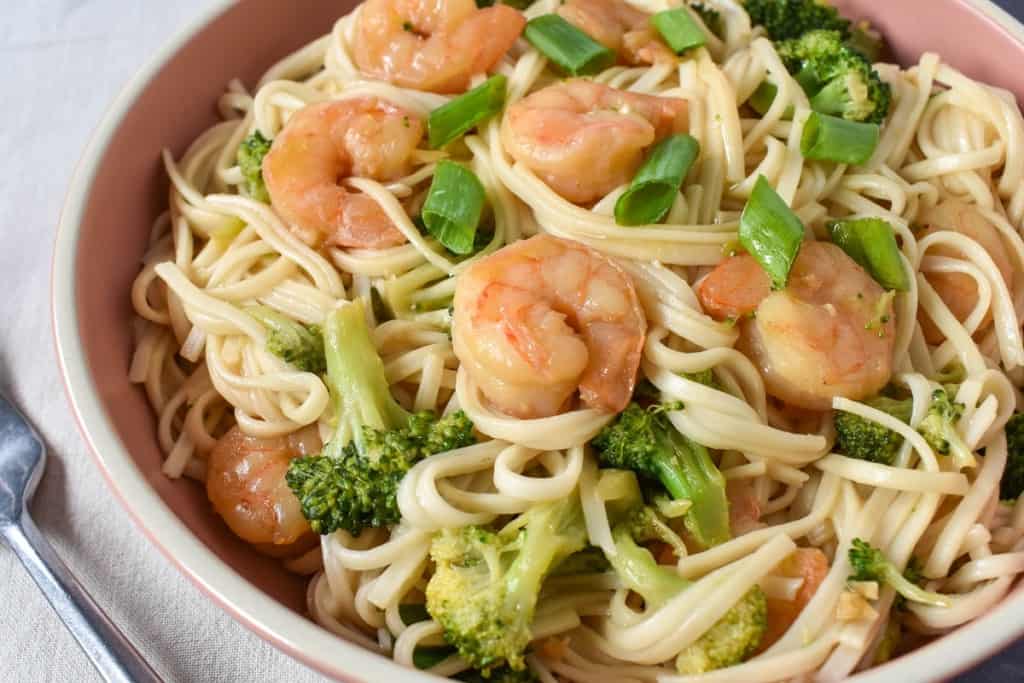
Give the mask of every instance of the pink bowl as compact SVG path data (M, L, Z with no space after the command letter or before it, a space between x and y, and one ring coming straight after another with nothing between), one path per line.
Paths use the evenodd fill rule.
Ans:
M328 675L347 681L429 681L437 678L399 667L388 660L337 638L305 618L304 582L236 540L212 511L201 488L187 482L172 482L163 476L153 416L142 392L128 382L132 311L128 294L153 220L166 206L167 184L158 156L165 146L178 156L196 136L216 120L215 102L231 78L240 77L251 85L277 59L328 31L335 20L356 3L319 0L223 0L164 48L117 99L89 145L72 183L56 240L52 281L55 338L70 400L80 427L114 493L153 543L210 597L249 628L279 648ZM850 16L867 18L883 31L901 61L912 64L924 50L940 50L945 60L972 76L1005 87L1024 99L1024 56L1024 27L986 0L847 0L838 2ZM1024 634L1024 594L1019 590L986 616L916 652L857 677L856 681L939 680L961 671ZM951 26L957 27L958 41L947 40Z

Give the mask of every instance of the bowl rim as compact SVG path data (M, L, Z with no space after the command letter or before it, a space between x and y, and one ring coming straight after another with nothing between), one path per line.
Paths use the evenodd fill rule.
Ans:
M203 28L227 11L238 0L215 0L164 43L120 91L94 131L72 176L59 221L51 264L51 312L53 336L64 388L79 430L109 488L144 536L199 590L250 631L303 664L345 683L385 680L427 683L440 678L402 666L385 657L345 640L266 595L218 557L186 527L149 484L122 443L104 409L82 351L74 289L77 250L84 211L103 156L126 114L154 77ZM947 662L932 680L946 680L996 653L1024 634L1024 618L1014 612L1024 601L1024 590L1011 599L1002 601L985 615L904 656L852 677L858 683L916 680L929 668L926 663ZM990 0L958 0L975 8L1024 46L1024 25Z

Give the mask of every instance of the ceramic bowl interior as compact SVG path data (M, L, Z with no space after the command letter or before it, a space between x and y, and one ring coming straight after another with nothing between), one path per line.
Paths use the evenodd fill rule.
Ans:
M305 582L237 540L212 511L202 488L188 481L172 482L163 476L153 416L142 391L128 382L127 371L132 349L130 291L153 219L167 206L167 183L159 158L163 147L179 156L200 133L216 121L216 100L231 79L238 77L251 86L274 61L330 30L335 20L352 8L355 0L246 0L220 3L168 47L135 80L113 106L82 161L70 191L55 251L53 280L55 332L68 388L79 423L115 493L156 545L194 581L238 619L282 649L326 673L347 680L425 681L431 677L401 669L387 660L340 641L305 619ZM1024 55L1022 27L984 0L846 0L838 3L852 16L866 18L882 30L900 62L911 65L926 50L940 50L945 61L975 77L1001 86L1024 98ZM1024 621L1013 614L1024 610L1024 596L1019 591L984 618L924 649L857 679L864 680L908 675L907 680L938 679L961 669L1024 633ZM950 25L969 40L947 41ZM935 647L949 644L937 658Z

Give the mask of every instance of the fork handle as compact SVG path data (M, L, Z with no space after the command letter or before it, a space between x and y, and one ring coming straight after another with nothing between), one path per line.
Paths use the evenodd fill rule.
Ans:
M10 526L0 530L14 552L102 677L109 683L163 683L161 679L124 635L113 623L74 577L46 539L42 535L26 512L21 517L20 526Z

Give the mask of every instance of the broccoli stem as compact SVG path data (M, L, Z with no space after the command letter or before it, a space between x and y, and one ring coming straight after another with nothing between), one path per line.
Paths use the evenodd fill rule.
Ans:
M725 542L730 539L729 507L725 489L725 479L714 464L706 447L690 439L669 424L667 429L658 432L665 453L675 453L675 458L656 458L654 462L661 483L675 499L685 499L691 501L692 505L685 518L687 528L705 548Z
M343 423L347 425L360 453L365 453L364 427L382 431L402 427L407 423L409 415L392 397L382 361L374 345L367 326L363 302L344 303L328 315L324 327L328 381L333 395L340 429Z
M940 594L926 590L907 579L892 563L887 561L881 569L881 578L899 594L905 598L914 602L940 607L948 607L952 604L950 599Z
M626 587L640 595L644 600L646 608L650 610L657 610L683 590L690 586L691 582L658 565L650 553L635 542L628 528L619 526L613 533L617 555L607 558Z

